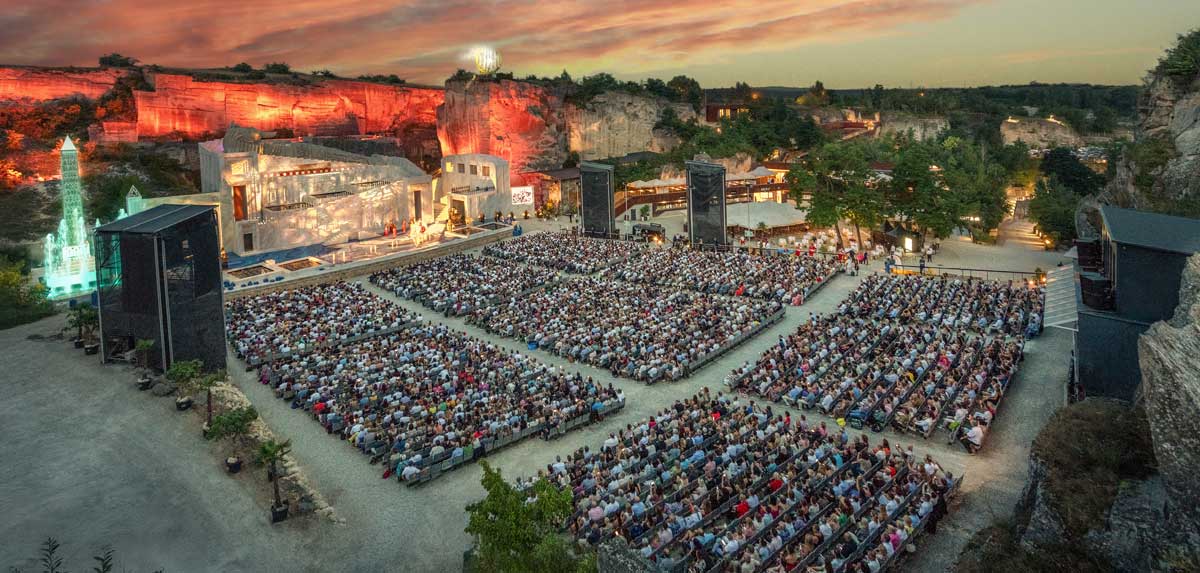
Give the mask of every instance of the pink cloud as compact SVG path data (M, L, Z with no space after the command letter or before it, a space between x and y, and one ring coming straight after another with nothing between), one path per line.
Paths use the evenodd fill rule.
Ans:
M623 71L649 71L786 49L814 42L848 41L892 33L903 25L949 19L974 0L733 0L684 4L673 0L449 0L437 3L402 0L363 2L356 0L264 0L243 3L209 0L155 3L133 0L82 3L69 0L44 0L37 4L0 13L0 51L11 64L89 65L102 53L114 51L166 66L219 67L246 61L256 65L283 60L299 70L327 68L342 74L395 73L414 81L439 82L464 63L461 57L471 45L492 44L501 50L506 68L520 73L567 68L577 75L596 71L619 61Z

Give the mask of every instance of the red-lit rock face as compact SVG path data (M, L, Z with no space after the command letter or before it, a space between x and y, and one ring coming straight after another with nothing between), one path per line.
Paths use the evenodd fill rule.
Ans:
M150 78L155 91L135 91L138 114L138 131L140 136L160 136L179 132L191 137L220 134L232 123L267 131L283 128L292 129L296 135L346 135L376 133L401 133L411 130L432 129L436 120L436 109L443 99L443 91L435 88L396 87L358 81L330 80L307 86L255 83L199 82L185 75L155 74Z
M562 167L567 151L562 99L541 86L526 83L503 80L494 81L448 84L445 94L445 102L437 111L437 130L443 156L467 153L483 153L497 156L510 161L511 181L513 185L523 184L525 171Z
M45 101L76 96L80 96L90 99L96 99L111 89L124 72L113 69L100 69L75 71L40 68L10 67L0 67L0 100L18 100Z

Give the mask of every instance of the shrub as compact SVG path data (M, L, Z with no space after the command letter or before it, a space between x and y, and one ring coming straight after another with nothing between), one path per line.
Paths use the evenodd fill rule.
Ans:
M1190 81L1200 72L1200 29L1196 29L1184 34L1179 35L1176 45L1168 49L1166 53L1159 61L1156 67L1156 72L1181 80Z
M245 62L242 62L232 67L231 70L242 73L248 73L254 71L251 65Z
M269 63L264 66L263 71L269 74L287 74L291 73L291 69L288 64L281 62L272 62L274 63Z
M99 65L103 67L131 67L137 64L137 60L131 57L127 57L115 52L113 53L105 54L99 58Z

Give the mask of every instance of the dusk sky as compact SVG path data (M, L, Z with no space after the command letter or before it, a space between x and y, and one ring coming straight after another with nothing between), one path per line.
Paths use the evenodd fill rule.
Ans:
M119 0L0 0L0 64L95 65L98 55L113 51L165 66L214 67L283 61L302 71L329 69L339 74L394 73L413 82L439 84L458 67L471 67L464 56L474 45L493 45L503 57L503 70L517 74L557 75L564 67L575 77L605 70L625 80L690 74L707 87L724 87L743 80L754 85L807 85L819 79L829 87L960 86L1036 82L1136 83L1178 34L1200 25L1200 0L728 0L720 2L536 0L365 1L361 0L189 0L180 2Z

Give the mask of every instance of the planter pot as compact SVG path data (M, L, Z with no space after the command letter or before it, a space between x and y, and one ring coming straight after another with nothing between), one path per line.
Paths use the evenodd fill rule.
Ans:
M283 521L288 517L288 504L283 504L283 505L271 507L271 523L277 523Z
M153 386L154 382L152 378L147 377L139 380L137 384L138 390L144 391L149 389Z
M238 473L242 469L243 461L239 458L227 458L225 464L226 462L227 471L232 474Z
M74 347L78 349L84 347L84 340L82 339L76 339L72 342L74 343Z
M99 350L99 343L89 344L84 346L85 354L88 355L94 355L98 354Z
M183 411L187 410L191 408L194 402L192 398L188 397L184 398L177 398L175 402L176 409L179 411Z

